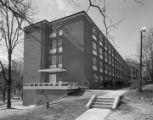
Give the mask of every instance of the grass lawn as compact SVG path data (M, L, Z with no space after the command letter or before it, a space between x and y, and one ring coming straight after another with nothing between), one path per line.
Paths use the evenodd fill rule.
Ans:
M119 108L111 113L106 119L107 120L153 120L153 84L149 84L144 86L143 87L143 91L142 93L138 93L136 89L132 89L130 90L123 96L122 101L122 102Z
M57 104L51 105L49 109L47 109L43 107L28 111L21 114L15 113L14 114L9 116L5 116L5 118L0 118L0 120L72 120L79 116L80 115L86 110L85 108L86 102L87 104L88 99L80 99L82 100L65 101Z
M47 109L43 106L44 107L38 107L30 109L21 109L23 110L15 109L10 109L12 110L4 109L0 109L0 120L73 120L79 116L86 111L86 110L85 106L88 101L92 95L102 95L108 93L108 91L98 90L88 90L90 91L86 91L83 95L73 96L69 96L65 98L61 99L64 101L59 102L59 103L51 105L49 109ZM19 104L22 106L22 103L18 103L17 102L17 106Z

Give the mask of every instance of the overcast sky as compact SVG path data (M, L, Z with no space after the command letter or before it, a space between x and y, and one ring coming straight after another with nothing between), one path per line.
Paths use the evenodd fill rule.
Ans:
M113 17L113 22L117 22L121 19L125 19L124 21L120 23L117 27L117 29L112 29L111 35L112 35L114 39L113 39L115 44L113 44L114 46L124 58L126 57L135 58L137 51L138 44L140 41L140 31L141 27L146 26L147 28L152 27L153 27L153 0L144 0L144 5L138 4L134 2L132 1L134 0L126 0L126 2L123 1L125 0L108 0L109 2L108 6L107 13L108 16ZM70 0L32 0L33 7L34 7L37 12L36 13L34 17L34 21L37 22L46 19L46 20L51 21L65 16L70 15L79 11L85 10L86 12L88 5L88 0L73 0L77 2L78 3L74 5L74 4L68 1L72 1ZM102 19L101 15L99 13L96 9L90 9L88 13L88 14L91 18L98 26L101 30L103 30ZM0 55L3 56L5 55L5 50L0 45Z

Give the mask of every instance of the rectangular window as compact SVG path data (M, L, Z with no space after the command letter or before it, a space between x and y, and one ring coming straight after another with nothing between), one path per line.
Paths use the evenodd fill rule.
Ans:
M63 31L61 30L59 30L59 36L62 36L63 35Z
M105 50L107 50L108 49L107 42L105 39Z
M111 64L111 55L109 55L109 64Z
M93 49L95 49L96 51L97 47L97 46L95 42L93 40L92 45Z
M105 74L109 73L108 72L108 65L106 63L105 68Z
M97 66L97 61L96 57L93 57L93 65Z
M92 37L96 42L97 40L97 38L93 33Z
M60 47L62 46L62 39L59 39L57 44L59 48Z
M100 81L103 81L103 77L104 76L100 75Z
M53 38L50 42L50 49L52 49L56 48L56 40L54 39Z
M103 64L101 60L100 64L100 68L103 68Z
M53 38L56 37L56 33L54 32L55 33L51 33L49 36L49 38Z
M97 82L98 82L98 75L95 73L94 72L93 77L94 81Z
M103 72L103 62L101 60L99 64L100 66L100 72Z
M96 34L94 33L96 33L96 29L94 28L92 28L92 33Z
M102 47L103 45L102 41L99 41L99 43Z
M56 55L51 55L51 65L56 65Z
M59 54L58 57L58 64L62 64L62 54Z
M100 62L100 72L104 73L103 72L103 64L104 63Z
M109 77L105 76L105 80L108 80L108 78Z
M96 57L93 57L93 64L92 68L93 70L97 70L97 61Z
M106 63L108 58L107 57L107 52L105 52L105 59Z
M101 34L100 33L99 37L102 42L103 40L103 38Z
M99 52L102 56L103 51L101 47L99 47Z

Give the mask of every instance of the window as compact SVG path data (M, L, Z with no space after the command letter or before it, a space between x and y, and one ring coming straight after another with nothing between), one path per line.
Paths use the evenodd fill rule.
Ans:
M59 48L61 45L62 47L62 39L59 39L57 44Z
M112 66L114 66L114 59L112 57Z
M62 36L63 35L63 31L61 30L59 30L59 36Z
M56 65L56 55L52 54L54 55L50 55L50 59L49 62L50 60L50 65Z
M103 77L104 76L100 75L100 81L103 81Z
M92 46L94 50L95 49L96 51L97 47L97 46L95 42L92 42Z
M100 62L100 67L103 68L103 64L104 63Z
M105 68L105 74L109 73L108 72L108 65L106 63Z
M58 64L62 64L62 54L59 54L58 59Z
M100 41L99 39L99 43L102 47L103 45L103 40L102 35L99 35Z
M54 39L50 41L50 49L52 49L56 48L56 40Z
M99 47L99 52L102 56L103 51L101 47Z
M103 39L102 35L99 35L100 40L103 41Z
M96 32L95 28L92 28L92 33L95 33Z
M102 47L103 45L102 41L99 41L99 43Z
M97 38L93 33L92 37L96 42L97 40Z
M100 72L104 73L103 72L103 64L104 63L100 62Z
M100 46L99 48L99 56L102 60L103 58L103 50Z
M109 49L107 48L108 46L107 45L107 41L105 39L105 50Z
M108 80L108 78L109 77L105 76L105 80Z
M92 44L93 50L92 51L94 55L97 55L97 46L95 42L93 40Z
M53 38L56 37L56 33L54 32L55 33L51 33L49 37L49 38Z
M111 64L111 55L109 55L109 64Z
M93 65L96 65L97 67L97 61L96 57L93 57Z
M109 73L111 76L112 73L111 66L109 66Z
M105 52L105 59L106 63L108 58L107 57L107 52Z
M94 72L93 77L94 81L97 82L98 82L98 75L95 73Z
M93 57L93 64L92 68L93 70L97 70L97 61L96 57Z

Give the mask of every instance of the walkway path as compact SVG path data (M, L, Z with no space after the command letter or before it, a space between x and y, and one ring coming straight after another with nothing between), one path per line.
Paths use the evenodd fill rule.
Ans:
M77 118L75 119L78 120L104 120L106 117L112 110L108 109L103 109L95 108L91 108L93 109L88 109L87 111ZM102 97L115 97L120 96L126 92L128 90L123 89L125 90L120 90L112 91L107 94L102 95Z

